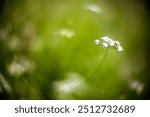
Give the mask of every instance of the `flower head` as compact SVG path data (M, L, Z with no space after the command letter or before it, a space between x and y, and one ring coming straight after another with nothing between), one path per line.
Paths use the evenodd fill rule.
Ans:
M99 40L97 39L93 42L97 45L100 45L105 48L111 47L115 49L117 49L117 51L120 51L118 52L123 51L123 49L119 42L120 41L115 41L112 39L106 36L103 36L105 37L101 37ZM101 41L100 42L100 40L101 40Z

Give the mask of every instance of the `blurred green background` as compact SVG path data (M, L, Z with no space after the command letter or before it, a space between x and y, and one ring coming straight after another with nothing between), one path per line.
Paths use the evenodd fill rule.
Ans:
M0 3L0 99L87 99L91 100L106 99L150 99L149 92L150 92L149 57L149 12L148 7L143 0L1 0ZM94 40L103 36L108 36L120 42L124 50L122 53L112 49L109 49L105 59L100 69L90 78L89 77L96 69L102 60L106 49L93 44Z

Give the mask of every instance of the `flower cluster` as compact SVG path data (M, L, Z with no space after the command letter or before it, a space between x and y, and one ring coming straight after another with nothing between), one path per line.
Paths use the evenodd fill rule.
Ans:
M112 47L116 49L118 50L116 51L123 51L123 49L119 42L120 41L114 41L114 40L110 38L105 36L106 37L102 37L99 39L94 40L94 44L99 45L100 45L105 48Z

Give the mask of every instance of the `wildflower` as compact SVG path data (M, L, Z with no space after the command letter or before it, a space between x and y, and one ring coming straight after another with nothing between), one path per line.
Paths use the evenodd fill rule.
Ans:
M8 70L9 74L13 76L17 76L17 77L22 75L27 72L32 72L34 68L34 66L32 62L33 61L28 60L26 57L20 56L21 57L16 57L8 66Z
M59 99L74 98L74 95L80 95L81 93L81 96L83 92L87 91L88 87L88 86L84 80L84 77L77 73L71 72L70 72L66 74L65 79L61 81L57 81L53 83L53 85L55 96L56 94Z
M116 43L112 40L109 40L109 44L112 48L115 44Z
M93 42L97 45L103 46L101 47L107 48L107 49L104 54L104 56L99 64L97 68L92 74L89 78L92 78L93 76L93 74L94 76L96 72L97 73L100 68L101 68L102 64L103 63L105 59L109 48L113 48L120 52L121 51L123 51L123 49L118 41L114 41L114 40L106 36L105 37L101 37L99 40L97 39Z
M61 31L60 29L59 35L61 35L62 36L70 39L71 38L74 36L74 32L68 29L62 29Z
M99 40L97 39L93 42L97 45L100 45L105 48L111 47L115 49L120 52L124 50L123 49L119 42L120 41L115 41L112 39L106 36L103 37L102 36ZM100 41L101 40L103 41Z
M108 44L104 42L104 44L103 42L101 46L105 48L109 47L108 46Z
M99 6L92 4L88 4L90 5L86 5L83 7L85 11L86 10L94 13L97 13L101 12L101 8Z
M117 46L117 50L119 51L123 51L123 48L121 46Z
M8 69L10 74L16 76L14 75L19 76L25 72L25 70L24 66L18 63L14 62L9 66L9 68Z
M120 45L119 41L115 41L115 44Z
M103 40L105 42L109 42L110 38L105 36L106 37L102 37L101 40Z
M95 41L94 39L94 44L98 45L100 42L100 40L96 39Z
M144 89L145 85L141 82L137 80L130 80L128 84L129 84L129 88L134 91L138 94L141 94Z

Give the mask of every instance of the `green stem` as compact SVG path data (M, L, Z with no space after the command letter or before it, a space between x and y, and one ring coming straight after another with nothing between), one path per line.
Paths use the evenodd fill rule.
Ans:
M98 71L101 67L105 59L108 52L108 49L110 48L107 48L104 54L104 56L102 60L98 66L97 68L92 74L89 78L89 79L93 77Z
M91 79L101 67L105 59L108 52L108 49L110 48L107 48L104 54L104 58L103 56L102 60L95 71L93 72L91 76L84 80L85 83L86 81ZM78 85L81 86L83 84Z

